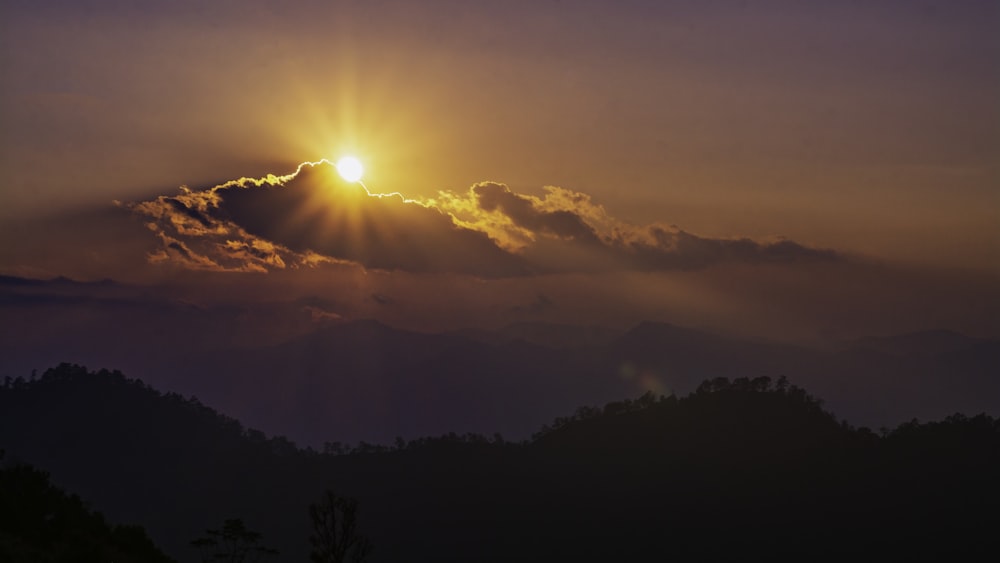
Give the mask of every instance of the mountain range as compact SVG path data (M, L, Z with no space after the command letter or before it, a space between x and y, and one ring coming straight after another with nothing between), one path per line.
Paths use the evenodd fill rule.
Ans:
M499 433L510 439L523 439L549 420L583 405L599 404L643 394L684 395L708 377L784 377L824 398L830 408L853 424L875 428L892 427L911 418L934 419L956 412L1000 413L1000 341L975 338L945 330L856 339L821 348L741 338L659 322L642 322L628 329L526 322L495 329L475 328L432 333L394 328L376 320L316 319L317 300L277 301L251 308L228 305L201 306L170 295L169 289L150 290L111 282L82 283L64 279L44 281L7 277L0 279L0 306L6 320L0 328L0 376L17 377L64 361L119 368L155 386L192 396L250 425L320 449L325 442L355 443L361 441L382 443L450 432Z
M1000 466L1000 420L984 415L954 415L933 423L906 423L882 435L842 423L815 398L783 379L714 378L683 398L648 395L599 407L584 407L541 428L531 440L515 443L493 436L450 434L380 446L364 445L328 453L299 449L283 437L264 435L191 399L160 391L120 373L63 364L32 380L17 379L0 386L0 449L5 449L7 464L28 463L51 473L52 482L78 495L114 523L141 526L168 555L186 563L201 559L189 542L237 517L261 535L263 545L280 551L275 561L305 561L311 527L307 509L327 491L359 501L358 529L375 547L371 561L596 561L661 558L708 560L769 557L838 560L861 558L964 558L995 548L992 513L1000 497L995 475ZM0 532L0 549L18 544L16 528ZM0 521L19 521L6 505L0 507ZM19 493L3 488L0 497Z

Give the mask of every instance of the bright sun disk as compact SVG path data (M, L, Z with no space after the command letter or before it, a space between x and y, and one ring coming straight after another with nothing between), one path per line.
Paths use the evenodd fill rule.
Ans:
M363 167L361 163L357 158L350 156L345 156L336 162L336 167L339 174L348 182L355 182L359 181L363 174Z

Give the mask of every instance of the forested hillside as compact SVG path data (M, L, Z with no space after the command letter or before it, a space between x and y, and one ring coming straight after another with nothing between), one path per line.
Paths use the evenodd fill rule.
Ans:
M77 496L69 494L51 484L46 473L25 464L6 463L0 450L0 561L11 562L55 563L69 561L82 563L114 561L125 563L171 563L171 559L163 554L150 540L141 526L109 524L101 513L92 510Z
M944 558L993 544L992 513L1000 503L1000 421L985 415L955 415L939 422L905 424L891 431L854 428L823 409L821 402L783 379L712 379L684 398L649 395L600 407L583 407L539 430L531 440L512 444L499 436L453 435L380 445L327 445L326 452L298 448L290 441L251 430L192 399L158 391L118 373L61 365L32 381L10 380L0 391L0 444L12 459L31 463L52 473L53 482L79 495L114 521L141 524L167 553L181 561L200 560L190 542L228 519L239 518L279 552L274 561L304 561L309 555L311 526L308 507L329 491L358 501L358 528L372 543L371 561L621 560L642 557L721 558L786 554L813 560L870 557L875 551L893 559L935 554Z

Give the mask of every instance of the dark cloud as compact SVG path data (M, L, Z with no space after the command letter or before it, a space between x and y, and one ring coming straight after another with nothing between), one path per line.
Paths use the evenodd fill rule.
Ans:
M815 249L784 239L771 242L762 242L744 238L727 239L702 237L671 226L660 224L637 226L611 217L587 195L562 188L546 187L542 197L514 193L505 185L494 183L481 183L472 187L465 196L443 191L435 204L453 214L459 224L488 233L498 244L521 253L541 271L602 271L611 269L647 271L700 269L723 263L738 262L750 263L771 262L789 263L838 260L839 256L833 250Z
M148 226L161 235L165 249L151 257L156 261L175 257L187 266L204 269L256 271L302 267L327 262L348 262L375 269L468 274L485 277L517 276L529 272L523 259L497 246L485 233L456 225L448 215L435 208L404 199L400 194L372 195L361 185L349 184L335 177L326 163L306 164L290 176L235 180L201 192L185 190L180 195L129 205L132 209L152 220Z
M312 252L354 262L370 268L419 272L464 273L488 277L519 275L527 271L522 259L500 248L483 233L459 227L448 216L437 209L406 200L399 194L372 196L361 185L345 183L331 176L328 170L317 167L304 167L295 177L282 185L266 185L251 189L229 187L218 192L224 203L220 207L220 216L240 226L253 236L276 242L296 252Z
M168 249L173 251L177 253L182 257L187 260L192 260L192 253L181 243L174 241L166 244Z
M174 211L180 214L196 221L205 227L209 229L212 225L211 221L196 209L189 207L189 205L176 198L165 197L167 198L163 198L163 202L172 207Z
M571 211L565 210L548 211L535 205L531 198L513 193L507 186L498 183L484 182L473 186L472 190L480 209L489 212L500 211L515 224L525 229L572 240L589 243L599 243L596 233L580 216Z
M126 206L147 218L147 226L161 238L163 248L149 256L152 262L175 262L187 268L226 271L268 271L343 262L380 270L397 270L418 273L451 273L493 278L564 272L692 270L725 263L828 261L839 259L833 251L813 249L791 241L760 242L745 238L722 239L702 237L664 224L637 226L611 217L586 194L548 186L542 196L519 194L500 183L484 182L472 186L465 195L442 191L437 199L411 201L400 194L372 194L362 185L343 182L325 162L303 164L293 174L255 179L242 178L200 192L183 188L180 194Z
M194 251L185 243L181 241L173 239L165 234L161 233L164 246L163 250L150 256L150 259L155 262L168 261L180 264L187 268L197 270L223 271L228 269L203 254ZM249 265L239 270L253 270Z

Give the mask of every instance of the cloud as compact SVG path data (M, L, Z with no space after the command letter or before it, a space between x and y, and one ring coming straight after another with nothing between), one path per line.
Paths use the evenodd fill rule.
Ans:
M456 225L448 215L435 208L405 199L399 194L370 194L362 185L346 183L331 173L332 168L326 161L301 165L293 174L256 179L241 178L200 192L182 188L180 194L124 205L148 220L147 226L161 238L162 248L150 255L150 261L175 263L187 268L220 271L264 271L315 266L324 263L355 264L367 268L416 272L459 273L487 277L515 276L529 273L524 259L497 246L485 233Z
M583 218L574 211L563 209L548 210L535 198L515 194L506 185L490 182L484 182L473 186L471 190L480 211L487 213L499 213L506 217L511 223L524 231L542 234L589 244L599 243L595 230L585 222Z
M485 233L499 245L524 256L540 271L602 271L610 269L650 271L699 269L726 262L778 262L785 263L838 260L839 256L832 250L811 248L785 239L763 242L742 238L727 239L702 237L667 224L635 225L610 217L603 207L594 203L589 195L562 188L547 186L542 197L515 193L503 184L485 182L472 186L465 195L442 191L432 204L454 215L457 224Z
M761 242L746 238L722 239L702 237L665 224L635 225L613 218L588 195L557 187L545 187L541 196L516 193L504 184L489 182L476 183L463 194L443 190L436 199L410 200L399 194L374 194L361 184L343 182L327 161L301 164L294 173L257 179L241 178L199 192L182 186L179 194L123 205L144 218L147 226L160 239L161 247L149 255L150 262L175 264L188 269L222 271L263 272L316 266L325 263L352 264L366 268L424 273L450 273L492 278L566 272L691 270L729 262L773 262L830 261L839 258L833 251L813 249L788 240Z

